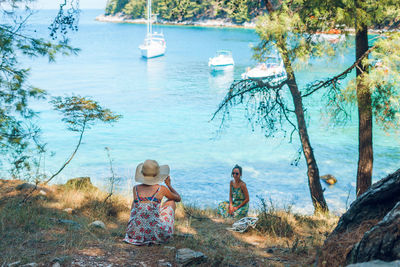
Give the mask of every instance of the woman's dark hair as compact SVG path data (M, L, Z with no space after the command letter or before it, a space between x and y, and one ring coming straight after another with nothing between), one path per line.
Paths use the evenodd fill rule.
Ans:
M233 167L232 171L237 168L238 169L239 169L240 176L242 176L242 167L237 164Z

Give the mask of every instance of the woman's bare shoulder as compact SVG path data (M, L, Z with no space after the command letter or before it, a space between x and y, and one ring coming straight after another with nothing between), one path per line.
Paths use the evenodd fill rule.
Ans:
M166 186L162 185L160 185L160 192L164 193L169 191L169 190Z
M160 185L160 190L169 190L166 186L162 185Z

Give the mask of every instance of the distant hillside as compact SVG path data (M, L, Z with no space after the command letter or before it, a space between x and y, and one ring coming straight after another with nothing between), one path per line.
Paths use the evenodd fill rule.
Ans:
M266 10L262 0L177 0L152 0L152 14L158 14L158 19L166 21L177 21L209 19L227 18L238 24L250 21ZM124 14L132 19L145 18L147 0L108 0L105 12L108 15Z

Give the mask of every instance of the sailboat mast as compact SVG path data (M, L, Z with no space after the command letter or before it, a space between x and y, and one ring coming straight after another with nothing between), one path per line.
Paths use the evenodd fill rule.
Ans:
M150 35L152 33L152 29L151 12L151 0L147 0L147 12L148 10L147 18L148 22L147 20L147 35Z

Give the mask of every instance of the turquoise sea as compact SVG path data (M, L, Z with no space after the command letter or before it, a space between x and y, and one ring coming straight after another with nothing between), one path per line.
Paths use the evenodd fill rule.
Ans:
M124 117L113 126L98 124L87 131L77 155L54 182L61 183L72 177L90 176L94 184L105 189L111 173L105 147L110 148L115 174L119 177L118 190L124 194L130 194L136 165L149 158L170 166L172 183L181 194L184 202L205 206L216 206L217 202L228 198L231 169L236 163L244 167L243 180L247 183L253 209L258 207L260 197L269 200L279 206L292 206L295 211L309 213L313 210L308 188L304 156L297 166L291 165L300 147L297 134L291 143L279 133L273 138L265 138L261 130L250 126L244 116L244 107L237 107L231 111L232 120L219 132L220 118L210 120L233 80L238 79L248 66L254 65L251 46L257 44L258 38L253 29L230 29L181 26L156 26L166 34L167 51L165 56L149 60L141 59L138 47L144 38L146 25L95 22L95 17L102 14L103 10L82 10L79 31L70 35L72 45L81 49L79 56L59 57L56 62L49 64L46 59L26 59L23 63L32 68L30 84L47 90L51 96L76 95L89 96ZM342 213L355 197L355 180L358 160L357 117L355 111L351 122L344 126L333 127L321 112L324 102L320 95L306 100L304 104L307 110L310 137L321 175L330 173L338 178L338 183L334 186L323 185L326 199L331 210ZM44 101L33 103L34 108L40 111L40 124L43 130L43 140L48 143L48 152L41 170L51 173L57 170L72 152L78 140L77 134L67 131L58 114L51 110L51 106ZM400 156L400 137L393 131L387 134L375 126L374 139L374 182L399 168ZM351 51L331 61L323 60L311 62L297 72L297 79L301 87L313 80L327 77L338 73L353 62L354 55ZM209 58L219 49L231 49L236 64L234 72L221 75L211 75L207 64ZM37 29L36 34L43 37L48 33L47 26L57 11L38 11L30 20L29 29Z

